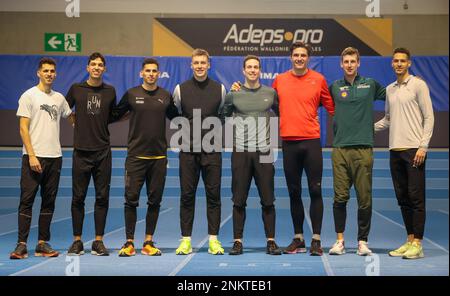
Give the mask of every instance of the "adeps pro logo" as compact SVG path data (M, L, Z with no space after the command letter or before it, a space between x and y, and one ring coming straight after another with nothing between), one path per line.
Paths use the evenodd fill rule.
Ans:
M298 41L310 44L318 44L322 42L324 34L323 29L298 29L294 31L282 29L256 28L253 23L248 26L250 27L239 29L237 24L233 24L230 28L223 42L225 44L232 42L243 45L253 44L263 46L273 44L280 44L284 42L298 42Z

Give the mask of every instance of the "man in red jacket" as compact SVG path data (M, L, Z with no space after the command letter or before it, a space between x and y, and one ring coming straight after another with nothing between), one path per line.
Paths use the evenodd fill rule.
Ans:
M320 128L317 110L321 104L330 115L334 115L334 106L325 78L320 73L308 68L311 51L309 46L301 42L296 42L291 45L291 55L292 69L277 76L272 87L277 91L279 99L280 123L280 133L282 140L283 159L285 176L289 192L291 211L295 234L292 243L285 249L284 253L291 254L306 252L303 234L304 210L301 198L301 178L304 169L306 173L311 201L310 211L313 233L310 251L311 255L319 256L323 254L320 240L323 212L323 204L321 188L323 161L320 139Z

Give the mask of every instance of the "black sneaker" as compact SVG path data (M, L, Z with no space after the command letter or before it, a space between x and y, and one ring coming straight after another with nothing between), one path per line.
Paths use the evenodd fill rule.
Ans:
M27 249L26 244L18 243L16 246L15 250L10 254L10 259L23 259L28 258L28 253Z
M47 242L43 242L45 243L38 243L35 249L35 256L40 257L58 257L59 253L59 252L54 250Z
M239 241L234 241L234 243L232 248L229 252L229 255L239 255L243 254L243 246L241 242Z
M280 255L282 254L282 250L278 247L274 240L268 240L267 242L266 253L272 255Z
M294 238L290 245L283 251L286 255L287 254L306 253L305 241L298 238Z
M310 255L313 256L321 256L323 255L323 251L321 247L321 241L319 240L312 239L310 250Z
M109 252L105 246L104 247L103 241L99 240L95 240L92 244L91 253L92 255L103 256L109 256Z
M70 247L67 254L69 256L79 256L84 254L85 253L84 250L83 242L80 240L75 240Z

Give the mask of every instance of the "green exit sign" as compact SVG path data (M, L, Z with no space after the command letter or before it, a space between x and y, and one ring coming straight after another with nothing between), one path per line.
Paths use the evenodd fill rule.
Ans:
M52 52L81 52L81 33L45 33L44 44L45 42L45 51Z

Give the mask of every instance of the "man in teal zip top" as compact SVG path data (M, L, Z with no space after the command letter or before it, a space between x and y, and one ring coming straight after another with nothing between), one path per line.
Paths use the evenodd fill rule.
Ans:
M351 47L346 47L341 54L341 67L344 72L344 79L333 82L330 86L330 90L335 106L335 114L333 120L333 134L334 134L332 155L334 194L333 212L337 237L336 242L329 251L329 255L341 255L345 253L344 234L346 218L346 205L350 197L350 187L354 185L357 197L358 207L358 245L357 254L361 256L371 255L371 251L368 247L368 237L371 223L372 207L372 185L373 151L374 132L373 125L373 104L375 100L385 100L386 93L385 88L372 78L361 77L357 72L360 65L360 56L358 50Z

